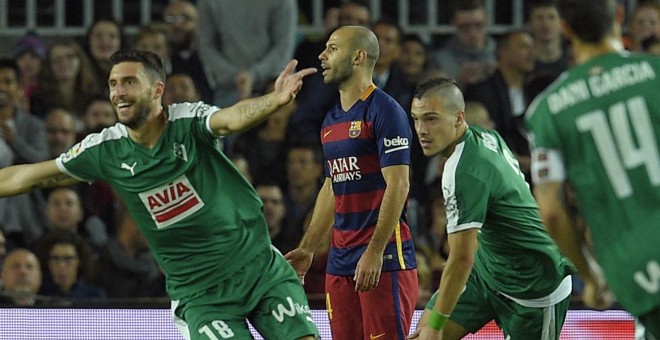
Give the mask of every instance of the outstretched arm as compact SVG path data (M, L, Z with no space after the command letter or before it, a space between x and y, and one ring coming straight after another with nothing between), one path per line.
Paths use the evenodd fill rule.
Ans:
M0 197L16 195L30 191L37 188L50 187L55 186L72 184L79 181L61 172L54 160L44 161L45 162L12 166L0 169Z
M230 107L222 109L213 113L210 119L210 128L217 135L223 136L242 131L257 125L282 106L290 102L300 90L303 78L316 72L316 68L307 68L294 73L297 64L297 60L292 60L279 75L275 83L275 88L273 92L259 97L243 100Z

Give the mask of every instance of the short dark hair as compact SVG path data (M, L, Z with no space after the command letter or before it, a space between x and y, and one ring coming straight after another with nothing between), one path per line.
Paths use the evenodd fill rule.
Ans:
M15 60L8 58L4 58L0 59L0 69L9 69L13 70L17 79L20 75L20 70Z
M85 102L85 106L84 107L86 111L93 102L101 101L111 103L107 95L99 93L95 93L90 96L89 96Z
M557 0L535 0L533 1L529 1L527 13L527 14L528 21L533 11L539 8L546 8L551 7L556 9L557 7Z
M418 84L414 92L414 98L420 99L429 91L436 88L442 88L446 87L453 86L460 90L462 89L460 87L454 79L447 78L441 77L435 77L423 81Z
M401 43L409 42L411 41L416 42L420 44L427 50L428 50L428 46L426 42L422 39L420 35L415 33L406 33L408 34L404 34L401 40Z
M511 39L516 35L520 34L524 34L529 36L530 34L529 32L523 29L519 28L516 28L508 30L500 35L496 38L496 52L498 55L498 59L500 50L506 47L508 47L511 42Z
M314 161L322 165L324 161L324 156L322 148L319 141L315 139L307 137L293 137L289 142L287 149L287 156L289 151L293 149L303 149L312 151Z
M93 30L99 23L103 22L110 23L118 28L120 44L120 49L127 47L127 42L126 35L123 29L123 23L117 20L109 15L102 15L96 18L88 28L85 35L84 42L82 45L85 50L89 55L90 59L94 59L91 54L91 50L89 42Z
M156 54L150 51L133 49L117 50L110 58L111 67L123 62L137 62L141 63L146 71L152 75L158 80L165 82L166 77L165 72L161 58Z
M457 13L455 12L464 11L471 11L483 8L485 8L484 0L454 0L451 5L452 17Z
M90 244L79 235L69 230L63 229L54 229L47 232L40 240L36 246L36 254L40 262L44 278L51 275L48 263L52 249L57 245L72 245L75 249L80 262L80 266L78 270L78 279L88 280L92 279L94 267L93 260L93 252Z
M616 0L559 0L557 6L561 17L579 39L588 43L599 43L612 29L615 16Z
M403 36L404 36L404 32L402 28L398 23L398 22L387 17L382 17L374 23L373 24L371 28L373 32L373 30L376 26L381 25L388 26L396 29L396 30L398 34L398 44L401 44Z

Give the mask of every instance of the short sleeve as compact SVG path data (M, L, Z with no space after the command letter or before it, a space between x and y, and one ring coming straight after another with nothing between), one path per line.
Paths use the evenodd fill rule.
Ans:
M464 171L457 171L458 163L460 156L455 154L447 160L444 169L442 179L442 188L447 219L447 232L452 233L473 228L481 228L485 220L489 202L491 189L483 180Z
M95 180L103 180L103 176L100 165L99 149L100 139L102 138L100 134L91 134L65 152L55 159L56 164L61 171L78 180L86 182L91 182Z
M531 149L538 148L557 149L560 144L559 136L552 115L548 109L547 103L542 97L538 97L530 106L526 114L525 120L529 131L529 140Z
M374 133L377 143L381 168L387 166L404 164L409 166L411 161L412 131L406 113L396 101L390 97L382 101L377 114L374 118Z
M561 143L560 137L552 114L549 110L547 104L543 97L540 97L531 104L526 116L526 122L529 132L529 140L531 149L531 157L532 161L531 168L532 181L536 184L540 184L557 181L563 181L565 178L565 167L560 147Z

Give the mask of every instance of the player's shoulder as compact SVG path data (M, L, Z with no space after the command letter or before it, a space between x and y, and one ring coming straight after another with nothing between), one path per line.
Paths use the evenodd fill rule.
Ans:
M494 130L486 129L476 126L469 126L466 131L463 139L466 143L466 147L473 148L479 148L485 146L485 147L497 150L502 141L502 138L498 131Z
M99 133L92 133L84 137L79 143L81 145L86 148L92 147L108 142L128 137L128 130L126 126L120 123L116 123L115 125L102 129Z
M391 96L384 91L380 89L376 88L366 101L367 104L370 108L370 112L373 116L384 114L390 114L395 113L403 116L407 116L406 112L396 100Z
M218 107L199 101L197 102L186 102L170 104L165 108L167 115L169 121L176 121L181 119L190 118L197 118L207 116L220 109Z
M470 126L467 131L462 143L461 157L458 165L465 168L462 171L469 173L476 171L478 172L489 166L493 166L493 159L499 158L499 155L506 144L500 134L496 130L482 129L484 128Z
M74 145L66 152L60 156L63 162L66 162L80 155L84 152L101 146L107 143L111 143L128 137L128 131L126 126L120 123L117 123L113 126L108 127L97 133L92 133L86 136L79 142Z

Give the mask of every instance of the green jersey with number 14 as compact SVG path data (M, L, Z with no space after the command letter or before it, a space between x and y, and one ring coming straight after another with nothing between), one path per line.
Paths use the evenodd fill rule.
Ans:
M624 307L635 315L642 315L660 305L660 156L659 152L660 118L660 58L649 56L612 53L597 57L566 72L530 105L527 117L533 149L533 179L539 183L567 181L573 186L582 213L590 229L597 259L602 266L610 288Z
M56 160L58 167L67 174L84 181L101 180L109 183L120 195L148 242L152 252L166 275L168 295L174 300L204 291L243 268L260 252L266 251L270 245L268 229L262 214L262 204L254 189L217 147L217 137L210 132L208 119L218 108L200 102L169 105L165 112L168 122L157 144L152 149L136 143L129 138L126 126L119 124L87 137Z

